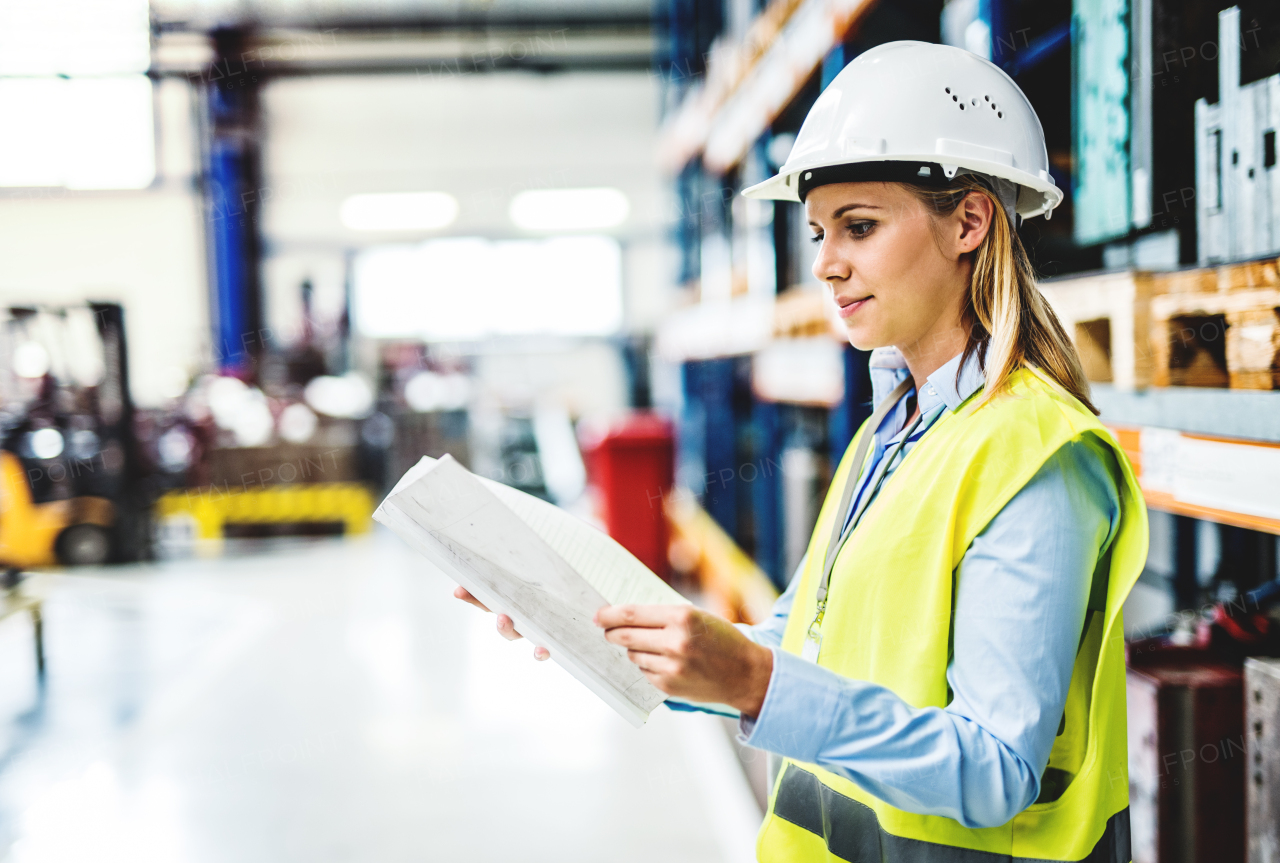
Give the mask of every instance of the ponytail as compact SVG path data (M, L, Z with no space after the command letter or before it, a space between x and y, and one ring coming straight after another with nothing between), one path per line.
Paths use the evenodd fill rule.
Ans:
M993 203L993 217L986 237L974 253L970 287L963 314L970 331L962 362L976 352L987 384L980 403L990 401L1006 387L1009 378L1018 368L1031 367L1045 374L1095 414L1099 413L1090 400L1090 390L1078 353L1058 319L1036 285L1035 274L1021 242L997 197L977 175L960 175L947 188L925 187L908 184L908 188L938 216L951 215L969 193L985 194Z

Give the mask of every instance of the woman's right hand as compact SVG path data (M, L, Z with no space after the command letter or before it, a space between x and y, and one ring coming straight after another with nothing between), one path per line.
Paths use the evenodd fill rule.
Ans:
M512 641L522 638L521 634L515 630L513 622L510 617L504 614L498 614L496 618L497 630L505 638ZM470 604L486 612L491 612L488 608L471 594L463 586L457 586L453 592L454 597ZM551 653L545 648L537 645L534 650L534 658L540 661L548 659Z

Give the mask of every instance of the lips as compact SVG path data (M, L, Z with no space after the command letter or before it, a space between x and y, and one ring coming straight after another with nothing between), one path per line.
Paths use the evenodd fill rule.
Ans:
M872 298L872 294L864 297L847 301L837 298L838 310L841 317L847 319L853 315Z

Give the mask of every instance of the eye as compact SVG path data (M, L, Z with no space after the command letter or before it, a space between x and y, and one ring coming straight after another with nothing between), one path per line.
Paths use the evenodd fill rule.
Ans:
M814 244L819 244L822 242L824 235L822 234L815 234L809 238L809 241Z
M875 226L875 222L869 221L852 222L849 226L849 231L855 238L859 238L868 234Z

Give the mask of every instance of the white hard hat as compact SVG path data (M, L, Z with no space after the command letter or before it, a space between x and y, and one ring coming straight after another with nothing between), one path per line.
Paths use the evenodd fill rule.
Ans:
M813 185L876 179L939 185L960 172L976 173L1006 180L1017 186L1016 212L1025 218L1049 213L1064 197L1050 176L1042 126L1028 100L1010 77L990 62L958 47L911 41L896 41L872 48L851 61L821 94L806 117L787 160L776 176L743 191L748 198L800 201Z

